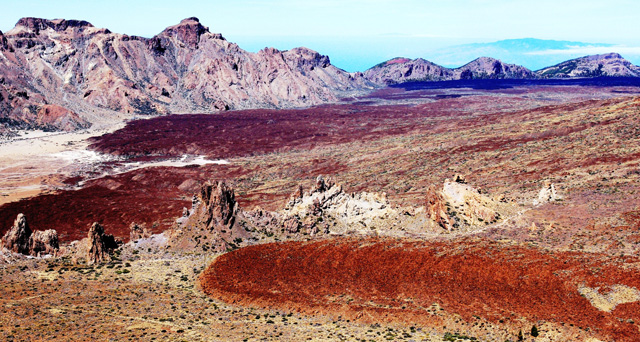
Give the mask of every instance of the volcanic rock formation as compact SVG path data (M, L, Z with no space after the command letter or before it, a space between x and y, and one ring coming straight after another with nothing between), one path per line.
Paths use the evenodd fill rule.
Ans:
M235 198L235 194L233 189L223 182L214 181L204 184L194 199L192 208L188 217L180 223L179 227L171 232L169 245L176 248L192 248L203 246L205 251L210 249L219 252L232 248L249 237L249 233L236 224L239 208Z
M113 235L105 234L104 227L95 221L89 230L86 244L88 248L86 256L88 264L96 264L106 262L111 259L110 255L114 249L118 248L118 243Z
M505 203L504 199L500 200L486 196L466 183L463 177L457 175L453 181L446 179L440 191L433 186L428 189L426 197L426 206L427 216L439 226L449 231L459 230L464 227L471 228L476 228L495 223L501 220L505 214L514 212L513 204Z
M32 232L28 225L26 218L23 214L19 214L10 230L8 230L2 239L2 245L9 250L13 252L28 255L37 256L47 254L55 254L59 247L58 240L58 236L55 230L38 231Z
M616 77L640 77L640 67L634 65L617 53L607 53L609 54L594 55L578 58L563 62L559 64L536 71L539 76L545 78L559 78L582 77L599 77L603 76Z
M125 35L98 28L85 21L55 19L21 18L13 29L0 36L0 121L6 127L74 130L107 120L122 120L122 114L156 114L192 112L212 113L222 110L263 107L277 108L306 106L337 100L339 93L368 87L369 83L358 73L350 74L331 65L328 57L306 48L296 48L286 52L268 48L256 53L250 53L229 42L217 33L212 33L195 18L188 18L150 38Z
M319 176L314 187L307 193L302 194L302 188L298 188L282 212L282 220L284 228L291 233L296 233L300 232L311 235L320 233L329 234L369 234L380 228L388 228L390 222L397 220L400 215L400 211L391 207L385 195L364 192L355 194L349 194L343 191L342 185L336 185L331 178L325 179Z

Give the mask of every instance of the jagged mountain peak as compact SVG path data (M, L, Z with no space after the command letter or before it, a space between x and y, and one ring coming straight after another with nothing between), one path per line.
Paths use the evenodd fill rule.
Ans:
M197 47L202 35L206 34L210 34L209 27L202 25L197 17L192 17L181 20L179 24L168 27L157 36L172 36L186 44L190 47ZM222 36L218 34L218 38L222 38Z

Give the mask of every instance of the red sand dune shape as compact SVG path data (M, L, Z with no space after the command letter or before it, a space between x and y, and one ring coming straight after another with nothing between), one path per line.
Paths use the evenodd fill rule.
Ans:
M207 294L228 301L248 304L253 303L311 312L326 311L357 318L365 308L370 316L372 312L382 319L404 307L398 318L402 320L431 317L424 309L437 302L450 313L459 313L466 321L477 315L494 322L514 314L535 321L542 320L588 327L597 333L621 341L636 341L640 339L640 333L635 325L627 323L626 319L640 320L640 313L629 309L630 305L608 313L596 309L577 290L578 283L592 287L621 284L640 288L640 278L637 270L623 270L617 261L605 266L597 256L574 253L544 253L538 250L519 247L505 247L493 242L465 241L450 243L380 239L331 239L312 242L289 242L252 246L222 255L211 264L201 277L202 287ZM602 269L594 273L597 266Z

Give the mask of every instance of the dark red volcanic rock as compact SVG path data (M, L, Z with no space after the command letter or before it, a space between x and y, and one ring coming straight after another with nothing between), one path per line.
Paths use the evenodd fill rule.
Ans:
M440 319L428 309L436 302L450 315L457 314L465 321L472 322L477 316L494 323L522 329L519 322L521 317L533 322L546 321L588 328L599 337L621 341L638 341L640 333L635 325L629 323L640 319L639 303L624 304L609 312L598 310L578 290L585 286L593 288L619 285L640 288L640 276L637 269L623 267L631 258L618 260L594 254L542 252L536 249L501 245L495 242L471 240L440 242L410 241L387 239L330 239L316 242L289 242L251 246L219 256L201 275L201 286L208 295L237 304L266 306L312 313L321 313L368 321L394 320L414 324L421 321L435 327Z
M115 112L130 114L157 114L193 112L210 113L228 109L271 107L300 107L335 101L342 92L371 87L361 74L350 74L331 65L328 58L305 48L282 51L267 48L256 54L250 53L227 41L220 34L212 33L195 18L187 18L150 39L120 34L97 28L85 21L56 19L22 18L12 30L0 36L0 52L5 58L0 60L0 73L4 79L0 88L0 116L5 127L64 129L85 128L88 124L123 120ZM69 113L64 120L54 120L43 125L37 119L45 104L64 109Z

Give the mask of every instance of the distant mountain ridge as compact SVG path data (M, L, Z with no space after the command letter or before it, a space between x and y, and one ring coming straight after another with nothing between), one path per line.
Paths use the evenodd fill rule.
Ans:
M530 38L522 38L518 39L509 39L483 43L476 43L452 46L431 51L427 55L429 60L437 64L452 68L460 66L480 56L489 56L500 60L525 66L531 70L536 70L568 60L590 54L580 51L592 49L605 49L609 51L616 51L617 47L612 44L582 42L578 41L553 40Z
M587 56L563 62L559 64L536 71L532 71L522 66L504 63L498 59L487 57L480 57L458 68L450 69L420 58L413 60L400 57L381 63L363 72L366 78L379 85L389 85L417 81L437 81L483 79L522 79L555 78L600 77L640 77L640 67L634 65L615 52L606 54Z

